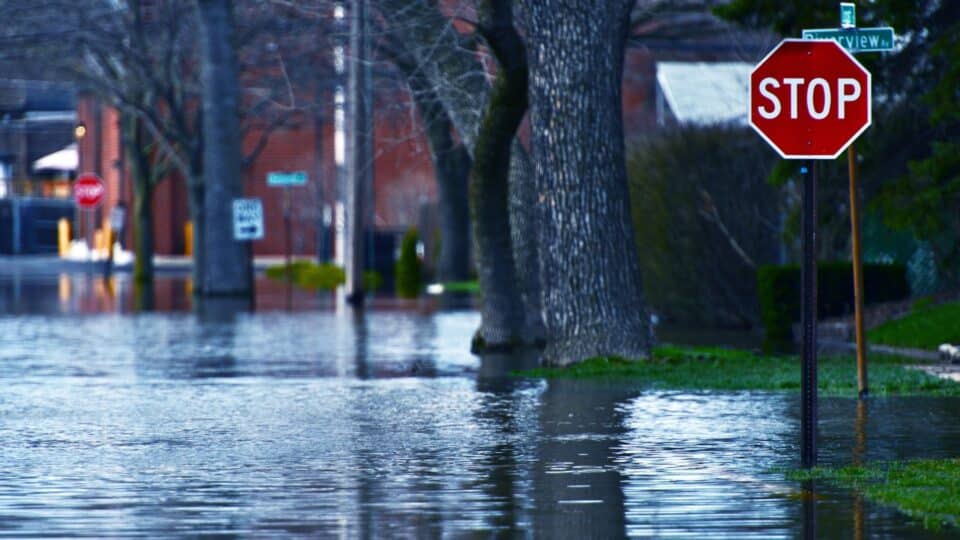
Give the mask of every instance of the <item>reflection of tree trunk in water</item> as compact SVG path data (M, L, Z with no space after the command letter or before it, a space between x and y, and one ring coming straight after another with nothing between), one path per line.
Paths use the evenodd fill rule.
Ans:
M363 380L370 378L368 358L368 346L369 332L364 310L352 310L351 315L354 343L355 359L354 357L355 373L357 378Z
M148 312L155 310L155 291L153 281L143 282L134 280L134 312Z
M535 383L530 380L511 376L511 370L535 368L540 362L536 351L522 350L512 354L489 354L483 356L476 381L477 391L484 394L483 400L476 409L477 424L496 426L495 441L490 449L480 457L481 470L488 472L478 486L490 500L499 502L503 507L489 521L498 536L519 536L526 530L520 523L528 520L523 519L524 493L518 493L518 481L522 478L521 463L530 463L530 456L522 455L524 451L519 441L533 430L523 425L522 410L524 400L535 400L536 397L518 391Z
M619 405L636 396L637 392L627 388L587 381L552 379L541 396L540 430L541 436L533 473L533 491L536 502L534 513L534 536L549 538L620 538L626 535L625 504L622 485L623 480L614 463L614 450L625 431L623 413L616 410ZM590 474L575 474L584 470L590 470Z
M252 302L251 298L238 297L209 297L203 298L197 297L195 300L196 311L201 321L218 323L225 322L235 323L237 314L249 312L252 310Z

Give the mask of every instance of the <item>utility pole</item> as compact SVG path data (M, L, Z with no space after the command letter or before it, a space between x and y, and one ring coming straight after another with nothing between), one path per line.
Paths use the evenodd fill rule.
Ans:
M346 205L347 233L345 269L347 302L356 307L363 305L365 295L363 286L364 254L365 197L372 182L372 95L368 4L366 0L354 0L351 15L349 87L348 111L349 133Z

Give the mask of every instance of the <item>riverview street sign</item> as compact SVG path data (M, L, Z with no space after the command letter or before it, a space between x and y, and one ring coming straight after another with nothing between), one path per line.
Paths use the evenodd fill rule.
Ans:
M895 49L894 38L894 29L890 27L876 27L872 28L861 28L839 29L835 28L813 29L806 29L802 31L802 39L827 39L834 40L851 53L889 51Z
M749 107L749 123L784 159L834 159L871 124L871 75L853 56L834 41L785 39L755 67L750 76Z
M258 198L242 198L233 200L233 223L234 239L238 241L259 240L264 237L264 231L263 208L262 201Z
M102 203L105 193L105 188L101 179L97 175L90 173L82 175L74 181L73 188L73 194L76 204L82 209L92 209L96 208Z
M270 186L301 186L306 184L308 176L306 171L297 171L295 172L269 172L267 175L267 184Z

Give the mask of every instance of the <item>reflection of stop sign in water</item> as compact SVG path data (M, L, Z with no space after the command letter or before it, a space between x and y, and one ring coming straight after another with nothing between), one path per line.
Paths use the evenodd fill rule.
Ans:
M784 40L751 72L749 123L761 135L785 158L795 159L808 158L835 158L871 124L871 74L835 41L799 40Z
M95 208L101 204L105 193L105 189L103 184L99 177L93 174L84 174L74 182L73 191L74 198L78 206L83 209L90 209Z

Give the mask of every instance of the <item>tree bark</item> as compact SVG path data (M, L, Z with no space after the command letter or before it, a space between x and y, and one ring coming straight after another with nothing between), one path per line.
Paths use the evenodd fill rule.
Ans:
M513 256L519 288L524 305L524 336L527 343L542 347L545 342L545 335L540 268L540 249L538 241L538 233L536 207L536 191L534 183L534 172L528 153L518 139L514 138L511 154L508 205Z
M133 186L134 262L134 280L138 283L149 283L153 281L154 273L153 259L154 255L154 225L152 209L153 181L151 159L144 141L140 119L128 114L123 117L122 129L123 145L126 151Z
M638 253L631 221L624 155L621 88L624 49L632 0L540 0L525 4L530 55L532 145L540 223L541 270L547 342L543 360L554 365L566 365L597 356L616 356L632 359L648 358L653 338L641 284Z
M203 201L203 210L194 214L194 232L203 231L194 244L195 261L202 270L200 294L206 296L227 296L252 297L252 279L246 246L233 238L232 223L232 201L242 196L242 163L239 110L240 87L234 39L233 0L197 0L201 25L203 100L203 182L197 185L195 177L191 191L196 199Z
M511 146L517 129L527 109L527 66L524 46L513 26L512 0L486 0L480 3L478 11L481 21L479 28L499 62L499 68L490 93L490 97L476 137L470 183L471 214L473 218L478 276L482 292L481 325L474 338L473 351L487 351L509 349L524 342L524 308L514 261L508 205Z

